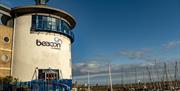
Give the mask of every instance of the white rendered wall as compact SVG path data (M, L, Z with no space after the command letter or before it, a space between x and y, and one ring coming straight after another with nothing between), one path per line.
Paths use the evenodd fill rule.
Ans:
M42 32L36 33L31 33L31 24L32 16L30 15L23 15L25 16L21 16L15 19L16 27L15 25L15 30L14 49L13 48L14 52L13 58L14 56L13 65L13 71L12 75L22 81L27 81L32 80L33 75L36 67L37 67L40 69L48 69L49 67L53 69L58 69L62 71L63 79L71 79L71 67L71 44L70 39L62 35L58 34ZM56 39L58 38L62 41L60 49L53 49L49 46L37 46L36 44L36 40L54 42L55 37Z

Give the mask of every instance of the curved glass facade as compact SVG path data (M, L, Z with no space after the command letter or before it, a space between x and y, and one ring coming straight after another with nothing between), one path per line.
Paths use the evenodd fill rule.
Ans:
M63 34L70 38L73 43L74 40L74 35L69 26L68 23L67 23L63 20L56 18L48 16L38 15L32 15L32 30L39 31L41 31L54 32Z

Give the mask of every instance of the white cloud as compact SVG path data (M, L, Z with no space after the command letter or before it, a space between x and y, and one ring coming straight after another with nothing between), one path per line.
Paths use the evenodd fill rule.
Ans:
M82 74L86 74L88 72L94 73L98 73L107 70L103 68L105 67L103 66L107 65L105 63L101 63L97 61L92 61L88 62L75 64L73 65L73 69L75 72L80 71L78 73Z
M122 51L124 52L120 52L120 55L129 57L130 58L141 58L146 54L142 51Z
M178 46L180 46L180 40L176 40L178 41L171 41L166 44L164 44L164 47L167 49L174 48Z
M108 73L108 68L109 64L105 62L106 63L93 61L92 62L88 62L73 64L73 75L76 76L80 76L80 77L84 75L87 75L89 71L91 74L101 74ZM131 70L135 68L139 68L139 69L146 66L152 66L152 64L150 63L144 64L144 63L142 64L111 64L111 72L114 73L118 73L124 70Z
M126 65L118 64L112 64L111 67L112 77L113 83L120 83L121 81L122 75L125 83L131 82L135 82L135 80L148 81L149 81L149 71L151 74L152 80L161 80L165 74L163 73L164 71L164 62L157 62L156 66L154 63L132 64L124 64ZM90 72L90 79L92 84L99 83L106 83L108 79L108 65L102 64L98 64L95 66L94 64L90 64L89 68L90 67L94 67L97 69L91 69L94 70L99 70L99 72L92 73L94 71ZM169 74L169 78L171 74L171 78L172 77L174 76L174 72L175 62L168 62L167 60L166 64ZM84 74L80 73L80 74L73 76L73 79L79 81L87 82L87 72ZM178 69L180 69L179 64L180 66L180 59L178 62ZM83 68L79 68L78 70L85 69ZM148 66L149 70L147 72L147 68ZM176 75L179 77L180 77L180 74ZM99 68L103 69L105 70L100 70ZM137 80L135 76L135 75L137 75ZM81 66L83 65L81 64L80 64ZM159 75L157 73L158 71ZM85 62L84 65L86 64ZM99 66L102 65L104 66ZM93 63L95 63L94 61ZM173 77L172 79L174 79Z
M145 49L135 50L125 51L121 51L117 53L115 53L119 56L123 56L127 57L131 59L145 59L148 55L147 54L153 49L147 48L143 48Z

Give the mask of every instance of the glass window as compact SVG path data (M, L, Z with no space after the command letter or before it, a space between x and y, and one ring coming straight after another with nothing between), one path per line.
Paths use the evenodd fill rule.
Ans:
M43 29L46 30L50 30L47 28L49 28L48 24L48 20L47 17L43 16L42 22L43 20L42 24L43 22Z
M41 29L43 28L42 21L42 16L37 16L36 19L36 28Z
M61 32L61 20L56 20L56 25L58 33L59 32Z
M70 29L68 25L64 20L63 22L63 29L69 31Z
M47 27L47 30L52 30L52 18L50 17L46 17L47 21L47 26L44 27Z
M2 19L2 14L0 12L0 24L2 24L1 17Z
M41 5L42 4L46 4L46 1L44 0L40 0Z
M47 0L36 0L36 3L39 4L45 4L49 1Z
M52 25L51 23L52 27L52 31L57 31L56 19L54 18L52 18Z
M67 23L64 21L63 20L52 17L39 15L33 15L32 18L32 29L38 31L46 31L51 32L51 31L62 33L66 35L68 35L69 38L70 36L73 40L73 36L74 38L72 31L71 33L70 28L68 24L69 23Z
M0 11L0 24L6 25L12 27L10 22L10 25L8 22L11 18L8 16L4 14L3 15Z
M36 16L32 16L32 28L35 29L36 29Z
M10 38L6 36L5 38L4 36L4 41L5 43L9 43L10 39Z

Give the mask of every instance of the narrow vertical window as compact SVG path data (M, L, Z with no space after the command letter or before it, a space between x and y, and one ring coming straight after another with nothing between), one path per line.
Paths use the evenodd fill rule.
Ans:
M36 16L34 14L32 17L32 28L35 29L36 29Z
M56 23L57 25L56 20L58 19L52 18L52 31L57 31L57 26Z
M43 27L42 23L43 25L42 16L37 16L36 20L37 18L36 23L38 25L36 25L38 29L42 29Z

